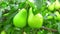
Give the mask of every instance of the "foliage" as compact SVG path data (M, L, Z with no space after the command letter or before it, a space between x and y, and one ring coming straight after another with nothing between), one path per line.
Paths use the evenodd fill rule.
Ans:
M57 10L55 9L51 11L48 9L49 3L51 3L52 4L56 1L54 0L49 0L49 1L48 3L48 0L0 0L0 34L3 30L4 32L5 30L6 34L25 34L23 33L32 34L59 34L60 32L60 24L59 26L60 22L59 17L57 21L56 17L57 19L57 14L56 16L55 12L58 11L60 15L60 9ZM26 9L28 14L29 14L29 8L32 7L33 9L33 11L34 15L38 13L40 13L43 17L44 21L43 19L43 26L42 27L38 29L34 29L29 27L27 23L26 27L22 28L22 29L14 26L13 21L14 16L19 12L19 10L23 9L24 7ZM50 9L51 9L51 8L50 7ZM28 16L27 15L27 17L28 17Z

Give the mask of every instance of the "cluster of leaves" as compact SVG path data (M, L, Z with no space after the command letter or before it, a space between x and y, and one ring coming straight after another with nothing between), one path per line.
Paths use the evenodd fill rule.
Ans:
M42 34L60 34L58 32L60 31L55 31L57 32L53 31L55 32L50 31L53 29L60 30L60 22L59 24L60 21L57 21L54 19L55 15L53 11L52 13L49 9L48 11L47 4L47 0L1 0L0 3L0 32L4 31L8 34L22 34L26 32L28 34L37 34L35 33ZM35 29L32 29L27 26L26 28L22 29L18 28L13 25L13 17L19 12L17 11L23 9L21 8L26 8L28 12L29 8L29 7L33 7L34 11L34 14L39 13L35 11L38 11L43 15L44 19L44 21L43 26L46 27L48 28ZM54 1L51 0L49 1L52 3L55 1L53 0ZM52 16L54 18L49 17L47 16ZM48 29L51 28L51 30ZM54 11L56 11L55 9ZM59 11L60 11L60 10L59 9ZM48 18L47 19L47 17L48 17ZM51 19L50 20L50 18L51 18Z

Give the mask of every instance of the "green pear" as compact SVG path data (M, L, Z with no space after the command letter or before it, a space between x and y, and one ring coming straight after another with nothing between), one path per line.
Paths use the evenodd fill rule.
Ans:
M22 28L26 26L26 25L27 13L26 9L23 9L17 13L13 19L13 24L17 27L18 27Z
M6 32L5 31L1 31L1 34L6 34Z
M60 15L58 15L56 19L57 20L59 20L60 22Z
M57 12L56 10L54 14L58 16L59 14L58 10Z
M55 9L60 9L60 4L58 0L56 0L55 3Z
M40 28L42 26L43 22L43 18L41 14L39 13L35 15L33 14L32 9L31 7L29 10L29 12L28 23L28 25L32 28Z
M49 15L51 16L47 16L47 19L53 19L53 16Z
M48 10L53 11L54 9L54 7L55 3L52 4L51 3L48 7Z
M54 19L59 20L60 20L60 15L58 11L55 12L56 18Z

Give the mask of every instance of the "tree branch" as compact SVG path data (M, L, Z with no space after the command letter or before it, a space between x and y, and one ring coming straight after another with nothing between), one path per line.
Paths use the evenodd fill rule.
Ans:
M43 26L41 29L43 29L54 32L59 32L55 29L48 28Z

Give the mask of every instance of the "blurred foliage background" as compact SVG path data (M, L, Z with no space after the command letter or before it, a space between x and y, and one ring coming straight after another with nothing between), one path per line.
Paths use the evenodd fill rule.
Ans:
M37 34L35 33L40 34L59 34L60 32L60 21L56 21L55 18L54 20L55 14L47 9L47 5L48 3L46 2L50 1L48 2L53 3L55 0L0 0L0 34L3 30L5 32L3 33L10 34L26 34L24 33L29 34ZM44 17L44 21L43 26L39 29L35 29L29 28L27 25L26 28L21 29L16 27L13 25L13 21L12 21L14 16L18 13L18 11L22 9L22 8L26 8L28 12L29 8L29 7L33 7L34 11L34 15L35 14L39 12L35 12L35 11L39 11L43 16ZM48 19L47 16L49 16L49 15L53 17L52 19ZM55 10L54 9L54 11L55 11ZM60 0L59 0L59 1L60 1Z

